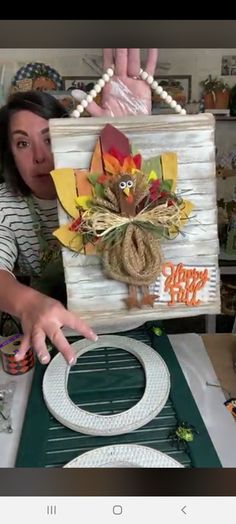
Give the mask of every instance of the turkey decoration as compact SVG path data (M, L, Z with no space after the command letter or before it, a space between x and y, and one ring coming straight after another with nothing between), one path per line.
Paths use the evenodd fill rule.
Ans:
M153 306L158 297L150 293L149 286L154 283L161 272L162 263L164 262L161 249L161 241L175 238L189 219L193 206L191 202L185 200L176 192L177 168L177 155L172 152L144 160L139 153L134 154L128 139L124 134L109 123L103 129L94 151L89 171L68 169L58 169L51 172L56 188L58 197L62 206L71 217L71 221L57 229L54 234L64 246L85 255L99 255L102 260L105 274L112 279L126 283L128 287L128 295L125 301L128 308Z

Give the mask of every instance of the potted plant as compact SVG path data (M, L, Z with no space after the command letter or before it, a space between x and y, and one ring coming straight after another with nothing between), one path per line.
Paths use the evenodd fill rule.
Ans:
M229 85L222 80L223 79L213 78L210 74L206 79L200 82L201 87L203 88L204 104L205 109L225 109L229 107L229 99L230 89Z

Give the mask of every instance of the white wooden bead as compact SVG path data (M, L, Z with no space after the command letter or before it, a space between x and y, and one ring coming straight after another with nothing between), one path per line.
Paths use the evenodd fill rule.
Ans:
M94 97L93 97L89 94L88 94L86 99L87 101L87 103L91 103L92 102Z
M100 93L101 91L101 86L98 84L97 83L94 87L94 90L97 92L95 93Z
M178 113L182 115L186 115L186 110L183 108L162 88L154 78L141 68L139 74L140 78L145 81L154 91L158 95L172 108ZM97 82L87 96L81 102L77 107L70 115L79 118L82 113L89 103L91 103L98 93L100 93L106 82L109 82L114 74L114 70L111 66L107 70Z
M114 74L114 70L112 68L108 68L107 71L107 75L108 73L109 77L112 77Z
M158 85L158 86L155 91L156 93L156 94L160 95L162 93L163 89L162 87Z
M148 74L146 71L143 71L140 76L141 76L142 79L145 80L147 79L149 75Z
M84 110L84 107L80 104L78 106L77 104L77 109L81 114Z
M93 99L94 98L97 96L97 93L95 89L93 88L89 93Z
M154 80L151 85L151 88L155 90L158 86L158 82Z
M86 108L88 104L88 103L87 99L83 99L81 102L81 106L84 108Z
M172 102L172 98L169 94L165 100L166 103L169 104L170 104L171 100Z
M104 81L105 82L109 82L110 78L110 76L106 73L105 72L102 76L102 77Z
M160 97L164 100L167 98L168 94L166 91L162 91L162 94L161 92Z
M80 112L78 110L74 110L71 115L72 117L79 118L80 116Z
M148 76L146 80L146 81L150 86L152 84L153 80L153 76L149 75Z
M105 82L103 78L102 78L98 80L97 84L102 88L105 86Z

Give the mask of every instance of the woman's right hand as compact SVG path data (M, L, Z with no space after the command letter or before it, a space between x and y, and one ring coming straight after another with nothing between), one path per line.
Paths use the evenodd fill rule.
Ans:
M151 88L146 82L140 79L139 75L141 64L140 49L128 48L130 49L103 49L103 64L104 72L110 67L114 67L114 75L109 83L106 84L102 90L101 101L100 106L94 101L90 102L86 109L92 116L102 117L107 115L115 117L131 115L146 115L151 114L152 100ZM148 49L145 71L152 77L155 73L157 63L158 53L158 49ZM81 99L81 92L73 89L72 94L79 102Z
M77 331L85 337L95 342L98 337L88 325L84 321L74 314L68 311L60 302L55 300L40 293L36 292L34 299L25 306L20 318L21 323L24 335L20 346L15 358L18 361L22 360L30 346L34 349L41 363L46 364L50 361L50 356L46 344L46 337L48 337L52 343L63 355L67 362L72 366L75 362L75 355L70 345L60 329L65 326Z

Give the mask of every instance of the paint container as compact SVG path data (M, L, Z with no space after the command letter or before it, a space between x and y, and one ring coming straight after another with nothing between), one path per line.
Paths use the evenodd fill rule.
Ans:
M25 373L32 369L35 363L35 359L33 350L30 347L22 360L18 362L14 359L17 352L23 336L22 334L16 334L8 337L4 337L0 338L0 352L2 363L3 370L7 373L11 375L20 375Z

